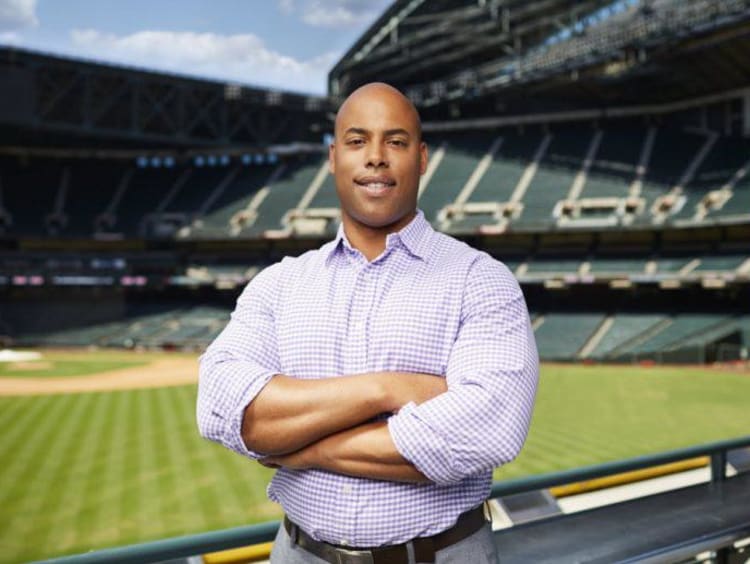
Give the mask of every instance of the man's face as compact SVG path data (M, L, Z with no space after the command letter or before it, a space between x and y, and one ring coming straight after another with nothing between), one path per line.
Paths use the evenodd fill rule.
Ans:
M329 169L334 176L345 226L385 229L389 232L397 231L412 219L416 211L419 181L426 168L427 158L426 145L421 142L416 111L400 94L384 87L370 86L352 95L342 107L337 117L335 139L329 150Z

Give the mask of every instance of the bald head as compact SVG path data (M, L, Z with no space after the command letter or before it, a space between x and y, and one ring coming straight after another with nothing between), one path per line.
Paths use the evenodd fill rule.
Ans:
M336 116L334 132L337 137L343 133L342 127L351 113L360 111L364 108L370 107L376 103L385 104L392 107L405 121L404 126L416 133L417 141L421 141L422 130L420 117L413 103L397 89L385 83L379 82L373 82L362 86L351 93L341 105Z
M420 176L425 173L428 156L426 144L422 141L419 116L413 104L395 88L383 83L370 83L356 90L342 103L336 118L334 139L329 148L329 171L333 174L341 206L342 221L348 237L369 233L384 244L386 234L397 231L406 225L416 214Z

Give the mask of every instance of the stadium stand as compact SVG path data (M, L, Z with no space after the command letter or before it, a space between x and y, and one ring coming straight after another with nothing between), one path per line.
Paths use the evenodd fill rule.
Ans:
M541 275L544 277L555 275L578 274L581 267L581 261L578 259L570 259L564 260L553 257L539 257L525 263L525 268L519 275L531 276L534 275Z
M211 195L211 200L204 201L198 217L193 221L190 231L191 236L199 238L228 238L232 232L232 219L250 206L253 199L269 182L276 167L272 165L263 165L243 168L237 176L231 179L221 191Z
M619 356L630 355L640 358L644 358L648 355L679 345L683 340L691 338L726 322L728 316L712 314L681 314L674 316L665 323L652 327L619 347L615 351Z
M647 265L647 259L639 257L618 257L594 256L588 263L587 273L599 278L619 276L627 276L631 274L639 274L645 272Z
M3 200L4 207L12 222L8 232L14 234L28 236L44 236L48 234L47 226L44 220L53 212L55 204L55 197L60 187L60 180L64 166L58 162L47 162L43 160L30 159L23 162L19 159L9 158L3 158L1 171L3 178ZM28 198L28 191L32 186L35 194L34 199Z
M703 156L702 149L708 146L706 136L668 130L660 128L657 132L644 180L637 195L645 200L645 204L650 214L641 214L636 221L658 221L673 213L677 205L676 200L680 189L691 180L695 166L699 166Z
M508 129L431 137L430 144L435 162L421 189L420 206L436 227L458 234L554 229L617 229L634 223L640 228L668 223L685 227L708 221L742 222L743 213L750 208L744 176L747 142L736 137L717 137L707 152L709 136L664 127L633 129L617 126L598 128L592 123L556 127L548 133ZM209 166L183 161L169 167L142 167L121 159L34 157L30 160L5 156L2 161L4 231L13 236L91 237L95 234L133 238L176 238L188 240L261 237L266 231L330 237L338 225L337 196L320 151L283 157L274 164L241 165L235 156L221 165ZM33 206L24 196L22 187L32 185L40 193ZM650 132L655 132L652 153L632 143L651 138Z
M150 212L156 209L167 191L184 180L189 173L189 169L181 171L163 168L144 168L135 170L132 176L125 181L119 198L110 203L108 210L101 218L99 224L103 230L118 232L127 237L142 237L146 234L144 222Z
M598 339L588 356L597 359L606 359L611 352L626 343L668 319L667 316L656 314L621 313L608 317L609 322L607 329Z
M695 221L704 218L709 211L721 208L726 202L729 197L728 185L747 160L748 148L744 140L730 139L723 137L719 137L706 157L697 169L691 181L681 188L679 209L674 215L674 220Z
M637 169L643 149L644 142L648 135L648 129L631 127L614 127L603 130L601 140L588 172L585 182L579 195L586 198L623 198L629 196L629 190L637 175Z
M236 223L240 228L240 237L254 237L263 236L266 231L279 230L288 226L283 223L290 210L297 206L320 170L325 164L320 155L300 155L300 156L286 161L281 165L273 181L269 183L261 201L254 202L255 208L249 207L237 217Z
M17 341L22 345L64 346L92 346L130 348L179 348L199 350L207 346L225 325L229 317L229 310L212 307L187 306L174 308L134 306L119 316L125 318L117 321L87 324L83 327L75 327L48 332L32 332L27 328L24 335Z
M128 169L126 164L122 163L102 161L85 162L77 161L70 166L70 176L60 212L61 218L65 218L65 224L60 233L74 237L92 237L95 231L95 219L106 207L113 197L115 188Z
M328 171L327 163L323 162L305 194L293 212L286 216L288 224L295 233L313 233L321 235L333 236L337 229L339 221L338 199L333 177Z
M428 137L427 142L431 152L439 155L440 161L428 183L423 180L421 187L419 204L428 220L437 224L439 220L439 212L446 206L455 201L478 165L480 160L490 148L493 141L492 137L483 132L471 132L463 134L454 134L442 137Z
M581 170L588 151L594 137L593 131L585 126L581 127L572 127L553 133L547 150L539 162L538 169L525 193L523 200L523 211L516 221L520 226L542 228L546 225L556 223L553 214L557 202L566 199L576 177Z
M520 203L538 160L546 149L548 138L528 131L509 130L501 130L482 158L485 162L478 163L472 174L477 176L468 182L452 204L442 209L443 222L451 230L457 232L471 231L482 225L503 225L509 216L517 216L521 210Z
M567 314L555 313L545 313L533 323L536 327L535 334L538 348L544 351L544 357L549 360L570 360L575 359L604 317L601 313L571 313ZM541 319L541 323L537 322Z
M738 221L747 222L750 218L750 178L747 174L750 169L750 161L746 161L738 171L730 182L730 186L727 190L728 194L728 199L720 206L716 205L708 211L707 216L712 219L722 219L722 216L730 221Z

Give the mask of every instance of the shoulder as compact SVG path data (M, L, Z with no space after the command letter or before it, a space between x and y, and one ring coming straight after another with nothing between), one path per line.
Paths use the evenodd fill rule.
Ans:
M442 233L435 232L432 239L436 272L451 273L462 289L462 298L464 314L470 315L474 312L497 308L513 302L523 303L523 293L514 275L506 265L486 252L474 248L464 242Z
M294 279L307 272L325 267L326 260L333 248L333 240L319 248L306 251L298 256L286 256L279 261L263 269L251 280L250 285L261 286L275 285L277 287L286 280Z
M251 294L255 295L274 296L280 292L289 281L297 280L309 272L313 272L325 265L326 258L332 248L332 243L327 243L320 248L308 251L296 257L288 256L262 270L248 283L243 292L243 296Z
M467 282L472 279L501 281L513 285L517 285L516 279L506 265L486 252L477 249L449 235L436 231L432 234L433 256L438 268L444 268L452 266L461 268L467 274Z
M285 257L279 262L274 265L278 271L278 275L286 279L292 279L300 277L310 272L315 273L326 267L326 262L335 244L333 241L325 244L319 248L307 251L298 256L289 256Z

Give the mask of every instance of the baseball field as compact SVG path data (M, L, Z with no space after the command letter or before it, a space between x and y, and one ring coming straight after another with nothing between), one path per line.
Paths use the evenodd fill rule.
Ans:
M281 511L265 498L265 487L273 472L199 438L194 421L197 369L196 355L113 351L43 351L41 360L0 364L0 562L28 561L112 546L277 519ZM750 427L750 372L745 368L707 368L558 365L544 365L532 430L523 453L515 462L495 472L498 479L559 470L748 434Z

